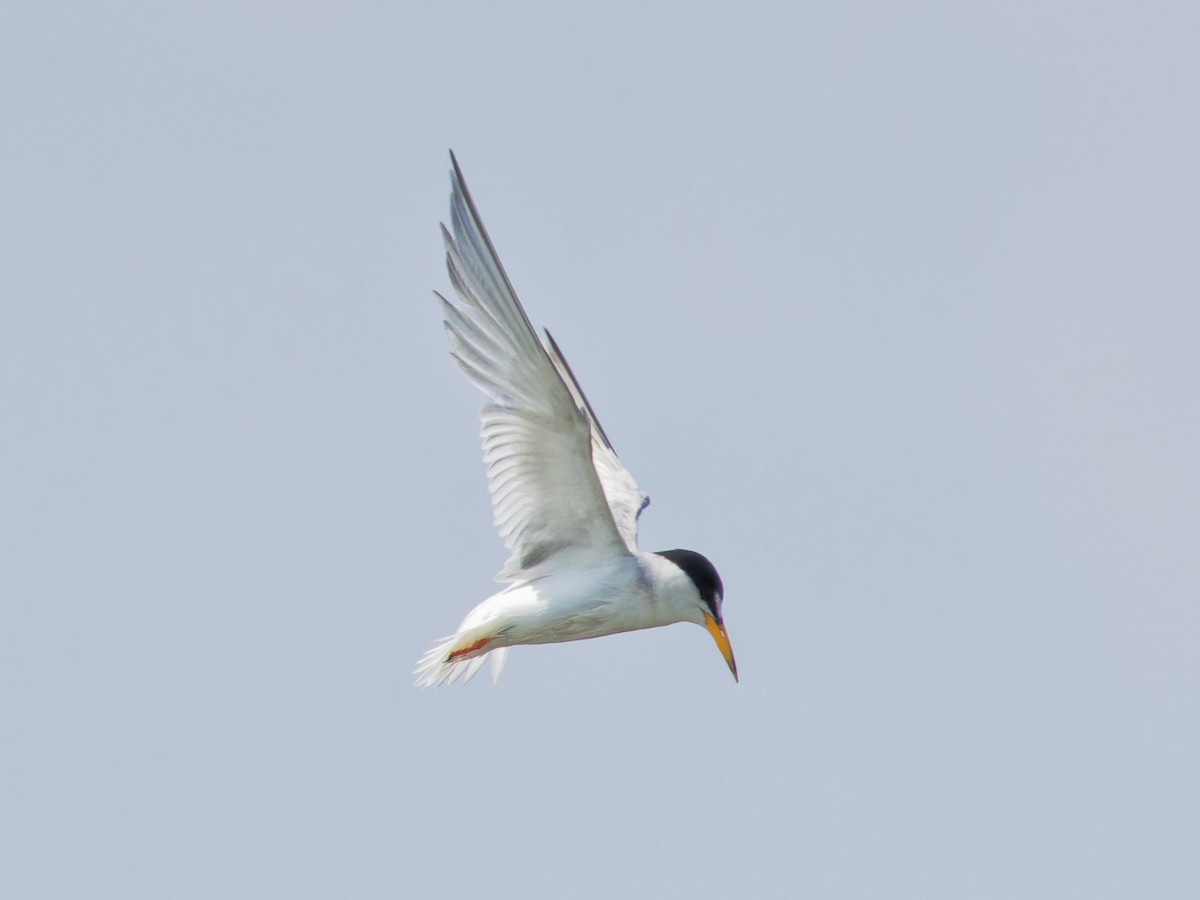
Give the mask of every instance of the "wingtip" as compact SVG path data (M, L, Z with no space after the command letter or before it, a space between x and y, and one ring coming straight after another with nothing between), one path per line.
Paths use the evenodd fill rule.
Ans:
M452 148L448 151L452 167L451 173L453 181L459 185L465 185L465 183L459 162Z

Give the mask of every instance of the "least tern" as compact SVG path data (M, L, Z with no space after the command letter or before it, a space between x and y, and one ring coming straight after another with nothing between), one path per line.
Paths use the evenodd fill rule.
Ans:
M456 159L451 152L451 233L442 225L448 271L459 300L454 304L438 293L453 359L488 401L481 411L483 451L495 522L510 554L496 579L508 585L473 608L452 635L436 643L421 659L415 672L417 686L469 681L490 656L493 678L498 678L510 646L573 641L688 621L703 626L713 638L736 681L738 672L722 614L723 584L714 566L700 553L680 549L649 553L636 549L637 520L649 501L620 461L557 343L547 330L544 343L532 327L479 216Z

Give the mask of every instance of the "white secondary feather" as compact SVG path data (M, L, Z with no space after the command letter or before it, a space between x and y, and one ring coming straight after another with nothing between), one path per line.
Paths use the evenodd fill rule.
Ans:
M447 333L457 365L490 400L481 413L484 456L495 522L511 555L497 577L506 582L527 581L571 566L588 565L636 550L636 517L649 501L616 456L560 350L547 332L547 345L535 333L500 262L454 160L451 203L452 234L443 227L449 273L461 303L455 304L441 296Z
M631 474L620 462L610 442L596 418L589 402L552 335L546 330L547 349L562 379L570 390L576 405L586 413L590 425L592 463L597 473L616 527L628 549L633 552L637 547L637 521L641 512L649 503L649 496L639 489Z
M497 577L508 585L476 605L465 617L454 634L436 643L417 663L417 685L428 686L470 680L491 656L493 677L498 676L510 646L581 640L686 621L705 626L712 632L736 678L736 669L720 617L721 583L710 562L690 551L638 552L636 545L638 515L649 501L619 460L562 352L548 331L544 343L533 329L500 262L454 161L452 174L451 231L442 226L450 277L459 299L454 303L440 296L453 358L488 400L481 413L484 457L496 524L511 554Z

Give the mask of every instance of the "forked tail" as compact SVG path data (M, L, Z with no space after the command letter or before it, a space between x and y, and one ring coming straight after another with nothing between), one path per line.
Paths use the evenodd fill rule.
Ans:
M421 658L413 674L417 676L415 683L419 688L451 684L461 679L463 684L468 683L478 672L486 658L490 658L493 682L497 681L503 668L509 647L503 646L489 650L488 646L492 641L491 635L476 635L469 631L453 635L438 642Z

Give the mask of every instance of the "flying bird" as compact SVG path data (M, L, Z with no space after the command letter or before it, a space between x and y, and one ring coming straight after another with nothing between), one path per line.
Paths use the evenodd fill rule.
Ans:
M736 681L738 672L722 614L723 584L714 566L701 553L679 549L649 553L636 548L637 521L650 500L623 466L557 343L547 330L543 342L531 324L502 265L465 184L458 162L451 152L451 232L442 224L448 272L459 301L454 303L438 293L453 359L488 401L481 411L483 451L495 522L510 554L496 579L508 585L473 608L452 635L437 642L418 662L416 685L429 686L470 680L490 656L493 678L498 678L510 646L573 641L684 622L699 624L710 633Z

